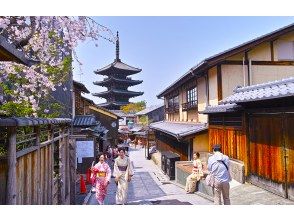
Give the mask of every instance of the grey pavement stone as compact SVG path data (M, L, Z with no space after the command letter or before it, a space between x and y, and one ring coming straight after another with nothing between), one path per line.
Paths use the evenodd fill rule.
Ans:
M155 165L153 161L145 159L144 154L144 149L133 150L131 147L130 152L130 157L133 162L135 174L132 179L129 185L128 196L128 204L133 205L150 205L173 204L186 205L190 204L205 205L210 205L214 203L198 194L186 194L186 193L182 185L175 184L175 181L168 181L165 175L161 171L159 167ZM231 188L230 192L231 204L236 205L276 205L281 204L294 205L294 201L290 201L279 196L248 183L241 184L233 180L230 184ZM105 204L111 205L115 204L115 200L116 186L112 177L108 190L108 194L105 200ZM91 205L98 205L94 194L92 194L88 202Z
M135 173L129 185L128 194L128 205L137 205L178 204L184 205L197 204L212 204L209 200L203 198L197 195L187 195L185 191L180 187L173 184L164 184L156 177L159 176L165 181L167 181L166 177L156 165L150 160L145 159L144 154L144 149L138 149L134 150L130 147L130 159L132 160ZM115 200L116 186L112 177L108 190L108 195L106 196L105 203L107 205L111 205L115 204ZM98 205L94 194L92 194L88 202L89 205Z

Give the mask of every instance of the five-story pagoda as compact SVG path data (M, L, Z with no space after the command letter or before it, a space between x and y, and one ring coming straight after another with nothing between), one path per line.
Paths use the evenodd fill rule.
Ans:
M107 77L102 81L98 81L92 82L96 85L106 87L107 91L102 92L98 93L93 93L92 95L107 99L106 103L98 104L98 106L104 107L110 110L119 110L121 106L129 104L129 100L130 98L143 95L143 92L128 91L128 87L140 84L144 81L140 80L132 80L129 76L138 73L142 71L141 69L130 66L122 62L119 57L119 40L118 33L117 31L116 48L116 58L113 63L110 64L103 68L93 71L97 74L102 75Z

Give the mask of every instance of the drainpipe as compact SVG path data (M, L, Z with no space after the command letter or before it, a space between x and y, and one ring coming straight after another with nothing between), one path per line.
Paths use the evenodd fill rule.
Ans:
M245 57L243 57L243 86L246 86L246 78L245 65Z
M249 77L248 82L249 86L252 85L252 62L250 58L248 64Z

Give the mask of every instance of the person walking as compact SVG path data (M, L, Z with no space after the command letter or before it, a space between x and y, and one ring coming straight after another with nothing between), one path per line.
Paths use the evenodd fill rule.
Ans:
M134 174L133 169L129 158L125 154L125 149L123 148L119 148L119 156L115 159L113 176L115 177L115 181L117 185L116 200L116 204L121 205L127 204L126 203L127 199L128 185L131 180L131 179Z
M197 182L198 181L203 177L203 174L202 163L200 159L200 155L198 152L194 152L193 157L193 165L192 174L189 175L186 179L186 185L185 189L187 193L192 193L195 191Z
M102 153L101 152L98 156L99 158L99 162L93 167L91 169L93 173L93 181L95 182L96 190L96 198L98 202L100 205L104 205L104 201L107 193L107 188L110 182L111 174L111 170L109 166L105 161L106 157L107 156Z
M221 205L221 196L222 194L224 206L225 205L230 205L230 200L229 195L230 187L229 183L231 180L231 178L229 170L229 157L221 153L221 146L217 144L213 146L213 155L209 157L208 162L208 169L211 174L214 178L213 189L214 187L214 204L217 205Z

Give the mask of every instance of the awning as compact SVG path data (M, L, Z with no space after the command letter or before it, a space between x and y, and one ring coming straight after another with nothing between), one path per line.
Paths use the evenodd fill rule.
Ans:
M232 104L222 104L214 106L207 106L204 111L200 111L199 113L206 114L223 113L234 112L239 111L243 109L242 107L234 103Z
M150 128L168 134L177 138L177 139L181 139L186 137L190 135L196 134L200 132L208 129L208 128L207 124L203 123L194 123L176 122L161 121L159 122L151 123L150 126Z
M138 132L142 130L144 128L142 127L133 127L133 128L129 130L132 132Z
M88 127L95 126L100 123L98 121L97 123L95 116L91 115L76 115L74 118L73 122L73 126L76 127Z
M260 101L265 100L271 100L289 97L293 97L294 95L294 77L284 79L270 82L255 85L243 87L237 87L234 91L234 93L230 96L225 98L224 100L220 101L221 104L234 103L240 104L244 103Z
M147 135L147 131L140 131L138 132L134 132L134 135L144 137L148 136Z

